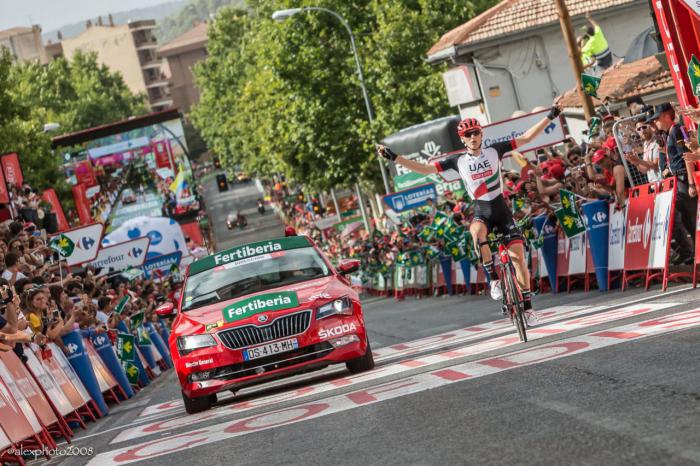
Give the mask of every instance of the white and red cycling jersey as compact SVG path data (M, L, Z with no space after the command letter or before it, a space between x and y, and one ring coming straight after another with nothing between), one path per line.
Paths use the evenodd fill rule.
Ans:
M462 152L453 154L443 159L433 162L438 172L453 169L458 171L464 183L469 196L476 201L491 201L502 195L501 162L503 155L516 149L517 145L515 139L508 141L499 142L481 149L479 155L473 155L468 149Z

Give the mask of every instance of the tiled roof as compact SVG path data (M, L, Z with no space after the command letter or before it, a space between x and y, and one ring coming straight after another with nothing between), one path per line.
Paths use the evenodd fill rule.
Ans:
M601 98L608 97L609 102L620 102L634 95L646 95L663 90L673 88L673 81L669 71L664 70L656 58L652 56L633 62L608 69L602 74L600 86L597 93ZM581 107L580 99L575 88L564 93L561 103L564 107ZM599 105L602 101L593 97L594 104Z
M189 30L165 44L158 49L158 54L163 55L167 55L174 51L194 45L206 44L207 40L207 30L208 24L205 22L201 22Z
M31 33L33 29L30 27L16 27L0 31L0 39L2 39L22 34Z
M514 33L538 26L554 23L559 21L555 5L552 0L504 0L498 4L467 22L444 34L440 39L428 52L429 56L449 47L475 43L480 41ZM638 0L565 0L571 17L622 5L633 3Z

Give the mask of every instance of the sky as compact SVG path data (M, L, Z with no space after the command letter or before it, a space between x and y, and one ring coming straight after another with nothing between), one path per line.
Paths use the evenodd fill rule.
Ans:
M166 2L168 0L0 0L0 30L6 29L18 26L28 26L32 24L39 24L44 32L56 29L62 26L91 18L95 18L100 15L105 16L109 13L117 12L146 7Z

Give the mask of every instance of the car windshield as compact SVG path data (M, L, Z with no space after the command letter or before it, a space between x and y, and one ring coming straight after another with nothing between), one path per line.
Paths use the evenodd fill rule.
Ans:
M310 247L305 247L256 256L210 269L188 277L183 301L182 310L187 311L200 307L262 291L313 279L324 277L330 274L329 268L314 248Z

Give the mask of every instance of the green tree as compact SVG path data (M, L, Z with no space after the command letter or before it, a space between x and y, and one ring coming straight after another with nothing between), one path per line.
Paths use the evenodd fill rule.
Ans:
M35 63L16 62L4 47L0 52L0 134L0 153L18 152L26 181L39 190L53 185L64 195L68 190L61 171L59 158L52 153L50 135L43 133L43 124L50 122L60 123L60 132L72 132L141 114L147 112L144 97L131 94L119 73L112 72L104 65L98 64L95 53L87 54L77 53L71 62L61 58L46 65Z
M425 64L425 53L444 32L467 20L490 4L490 0L471 2L445 2L438 0L318 0L312 1L248 0L248 11L221 9L209 31L208 59L194 69L201 92L201 103L193 110L193 120L211 149L229 166L236 165L268 175L279 171L316 189L325 189L349 184L361 178L378 188L380 178L373 150L374 142L403 127L452 113L448 107L440 74L442 69ZM277 24L269 18L275 10L309 5L325 7L344 15L354 32L376 115L375 125L369 125L347 32L337 19L325 12L309 11Z

